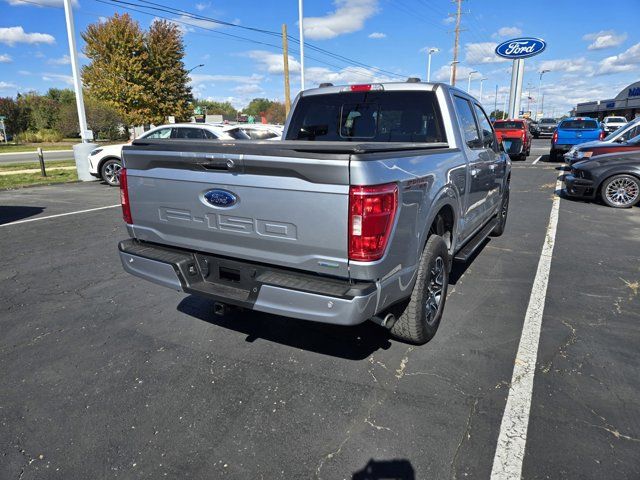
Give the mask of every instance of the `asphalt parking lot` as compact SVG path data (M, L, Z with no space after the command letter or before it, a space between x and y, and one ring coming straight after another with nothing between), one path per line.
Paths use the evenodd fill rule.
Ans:
M314 324L262 314L236 312L216 318L209 301L168 290L125 274L118 259L117 241L126 237L118 205L118 190L97 183L61 185L0 192L0 372L0 477L29 479L112 478L306 478L403 479L490 478L525 319L562 170L545 161L549 140L537 140L527 161L513 163L511 206L505 235L491 239L469 265L454 268L445 316L434 340L419 348L395 341L373 323L351 328ZM557 228L544 304L522 474L526 478L640 479L640 260L640 208L620 210L562 198L559 202Z

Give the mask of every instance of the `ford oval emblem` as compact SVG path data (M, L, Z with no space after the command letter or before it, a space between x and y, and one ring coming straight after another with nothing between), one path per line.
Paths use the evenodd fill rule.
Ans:
M509 59L520 59L534 56L542 52L546 49L546 43L544 40L537 38L519 38L506 41L500 44L495 48L495 52L498 56Z
M230 207L236 204L238 200L237 196L231 192L221 189L212 189L214 190L207 191L204 195L205 200L211 205L216 207L225 208Z

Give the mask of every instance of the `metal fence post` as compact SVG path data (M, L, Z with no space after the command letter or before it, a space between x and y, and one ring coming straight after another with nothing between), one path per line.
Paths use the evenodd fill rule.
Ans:
M42 176L45 177L47 176L45 166L44 160L43 151L41 147L38 147L37 150L38 157L40 165L41 173Z

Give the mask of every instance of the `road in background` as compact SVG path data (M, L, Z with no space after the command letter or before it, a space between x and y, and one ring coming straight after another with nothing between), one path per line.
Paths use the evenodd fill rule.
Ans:
M403 478L489 478L491 467L526 310L551 211L559 164L537 163L532 155L526 162L514 162L509 220L504 236L491 239L469 265L455 265L441 330L428 345L416 347L392 340L385 331L369 323L353 328L330 326L253 312L233 312L221 318L213 315L213 302L169 290L123 273L117 253L117 241L127 236L117 207L58 217L54 215L117 204L118 190L98 184L62 185L1 192L0 279L0 368L4 372L0 394L0 472L27 478L93 478L108 475L142 478L174 477L211 478L348 478L365 470ZM595 478L637 478L640 474L637 452L640 387L633 380L638 369L638 251L640 247L639 208L619 212L600 205L562 200L541 337L523 474L525 478L566 477ZM52 217L10 226L6 222ZM628 232L612 240L609 232Z
M33 151L25 152L16 152L0 153L0 164L5 163L27 163L38 162L38 156L35 148ZM44 149L44 161L64 160L73 160L73 150L48 150Z

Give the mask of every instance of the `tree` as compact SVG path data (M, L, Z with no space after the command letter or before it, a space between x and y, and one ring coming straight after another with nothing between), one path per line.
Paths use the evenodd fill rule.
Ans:
M265 112L266 119L268 123L277 124L284 124L286 119L285 106L282 102L272 102Z
M66 89L50 88L44 96L55 101L60 104L63 105L75 103L75 92L70 89Z
M4 121L7 134L12 136L18 133L25 131L28 127L29 118L25 113L25 111L18 101L10 97L0 97L0 115L5 116L6 117Z
M266 112L273 102L270 100L263 98L253 98L247 106L247 107L243 109L243 113L254 116L260 116Z
M28 129L34 131L40 131L54 128L58 120L59 110L59 104L54 100L45 96L41 96L36 92L30 92L21 97L20 101L25 112L28 112L29 123L28 124Z
M123 118L114 108L107 103L93 97L85 92L85 107L88 127L92 130L96 139L103 140L115 140L120 139L126 136L126 131ZM72 103L60 105L60 110L59 121L56 127L65 137L79 137L79 126L75 98Z
M499 109L498 110L492 111L489 116L493 119L500 120L504 118L502 117L506 118L506 113Z
M216 102L216 101L197 99L199 100L194 100L194 106L199 106L206 109L206 113L209 115L216 115L214 114L236 117L237 111L230 102Z
M126 14L122 15L115 14L106 21L90 25L82 35L85 42L85 52L91 63L82 69L83 82L95 98L106 102L118 111L128 124L137 125L152 123L163 123L167 115L173 115L180 119L184 119L190 115L188 103L191 99L191 91L187 85L188 75L183 65L184 47L178 26L164 21L154 21L148 32L144 32L136 21Z

